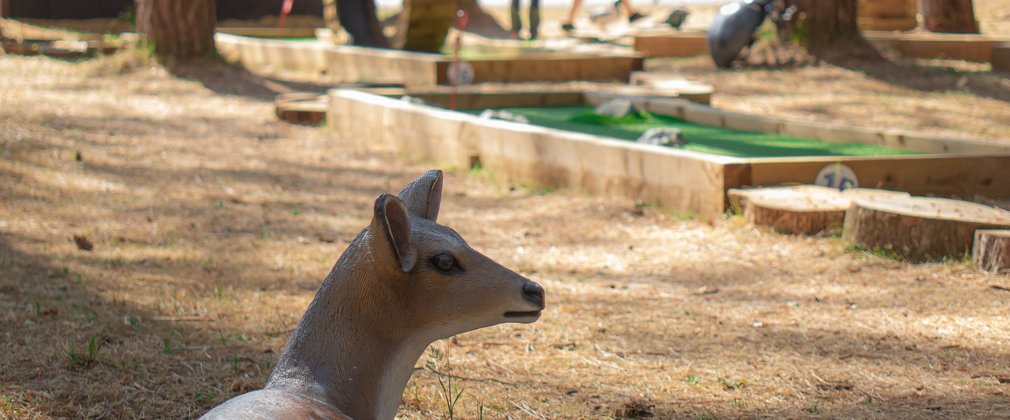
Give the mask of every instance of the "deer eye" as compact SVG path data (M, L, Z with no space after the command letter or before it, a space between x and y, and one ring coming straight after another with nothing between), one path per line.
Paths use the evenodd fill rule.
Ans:
M434 266L441 271L448 272L457 267L456 260L453 256L447 253L443 253L435 256L431 258L430 263Z

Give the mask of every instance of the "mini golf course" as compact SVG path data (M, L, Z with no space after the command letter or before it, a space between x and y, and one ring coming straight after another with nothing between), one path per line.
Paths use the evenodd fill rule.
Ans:
M339 88L328 92L327 125L337 130L348 144L361 142L395 151L411 159L461 166L481 166L519 182L537 185L568 187L592 193L623 196L706 217L722 213L730 204L727 193L730 189L811 183L846 170L854 186L902 191L915 195L1010 197L1010 151L961 139L934 138L914 133L787 120L724 111L677 98L598 91L524 91L487 93L476 87L452 93L448 88L403 90L400 94ZM644 145L633 141L646 129L659 126L679 128L689 143L683 148ZM593 107L615 96L630 98L642 113L622 120L601 119L593 114ZM526 116L530 124L478 117L488 107Z
M645 131L652 128L677 128L690 142L680 149L716 155L746 158L819 156L881 156L918 154L911 150L876 145L829 142L816 139L743 131L697 124L675 117L644 112L631 113L621 118L602 116L595 113L593 107L582 105L548 107L515 107L498 109L526 117L534 125L562 130L618 139L634 141ZM475 109L463 111L472 114L479 114L484 110Z

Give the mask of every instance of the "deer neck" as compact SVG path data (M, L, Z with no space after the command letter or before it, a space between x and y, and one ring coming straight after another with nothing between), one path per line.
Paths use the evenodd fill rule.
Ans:
M415 364L433 339L401 334L389 319L383 319L382 303L370 300L382 300L381 293L363 293L365 287L374 286L376 278L358 278L363 276L374 277L376 273L354 270L355 266L369 266L370 261L347 261L355 255L367 254L349 248L334 267L293 333L266 386L283 388L330 403L351 417L365 419L393 419Z

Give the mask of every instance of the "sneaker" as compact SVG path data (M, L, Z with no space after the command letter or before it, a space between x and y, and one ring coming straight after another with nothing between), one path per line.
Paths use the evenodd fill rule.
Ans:
M562 23L561 28L564 32L569 33L574 32L575 28L574 24L569 22L570 23Z

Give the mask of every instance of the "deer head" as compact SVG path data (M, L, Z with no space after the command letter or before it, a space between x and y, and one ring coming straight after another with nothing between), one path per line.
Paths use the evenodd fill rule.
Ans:
M427 173L407 186L396 196L385 194L379 196L375 202L373 218L366 235L368 246L375 259L373 263L376 270L381 270L389 292L389 316L397 318L397 323L412 332L431 340L448 337L463 332L504 322L530 323L538 319L545 303L543 290L541 286L504 267L470 247L456 231L437 223L442 191L442 172L435 170Z

